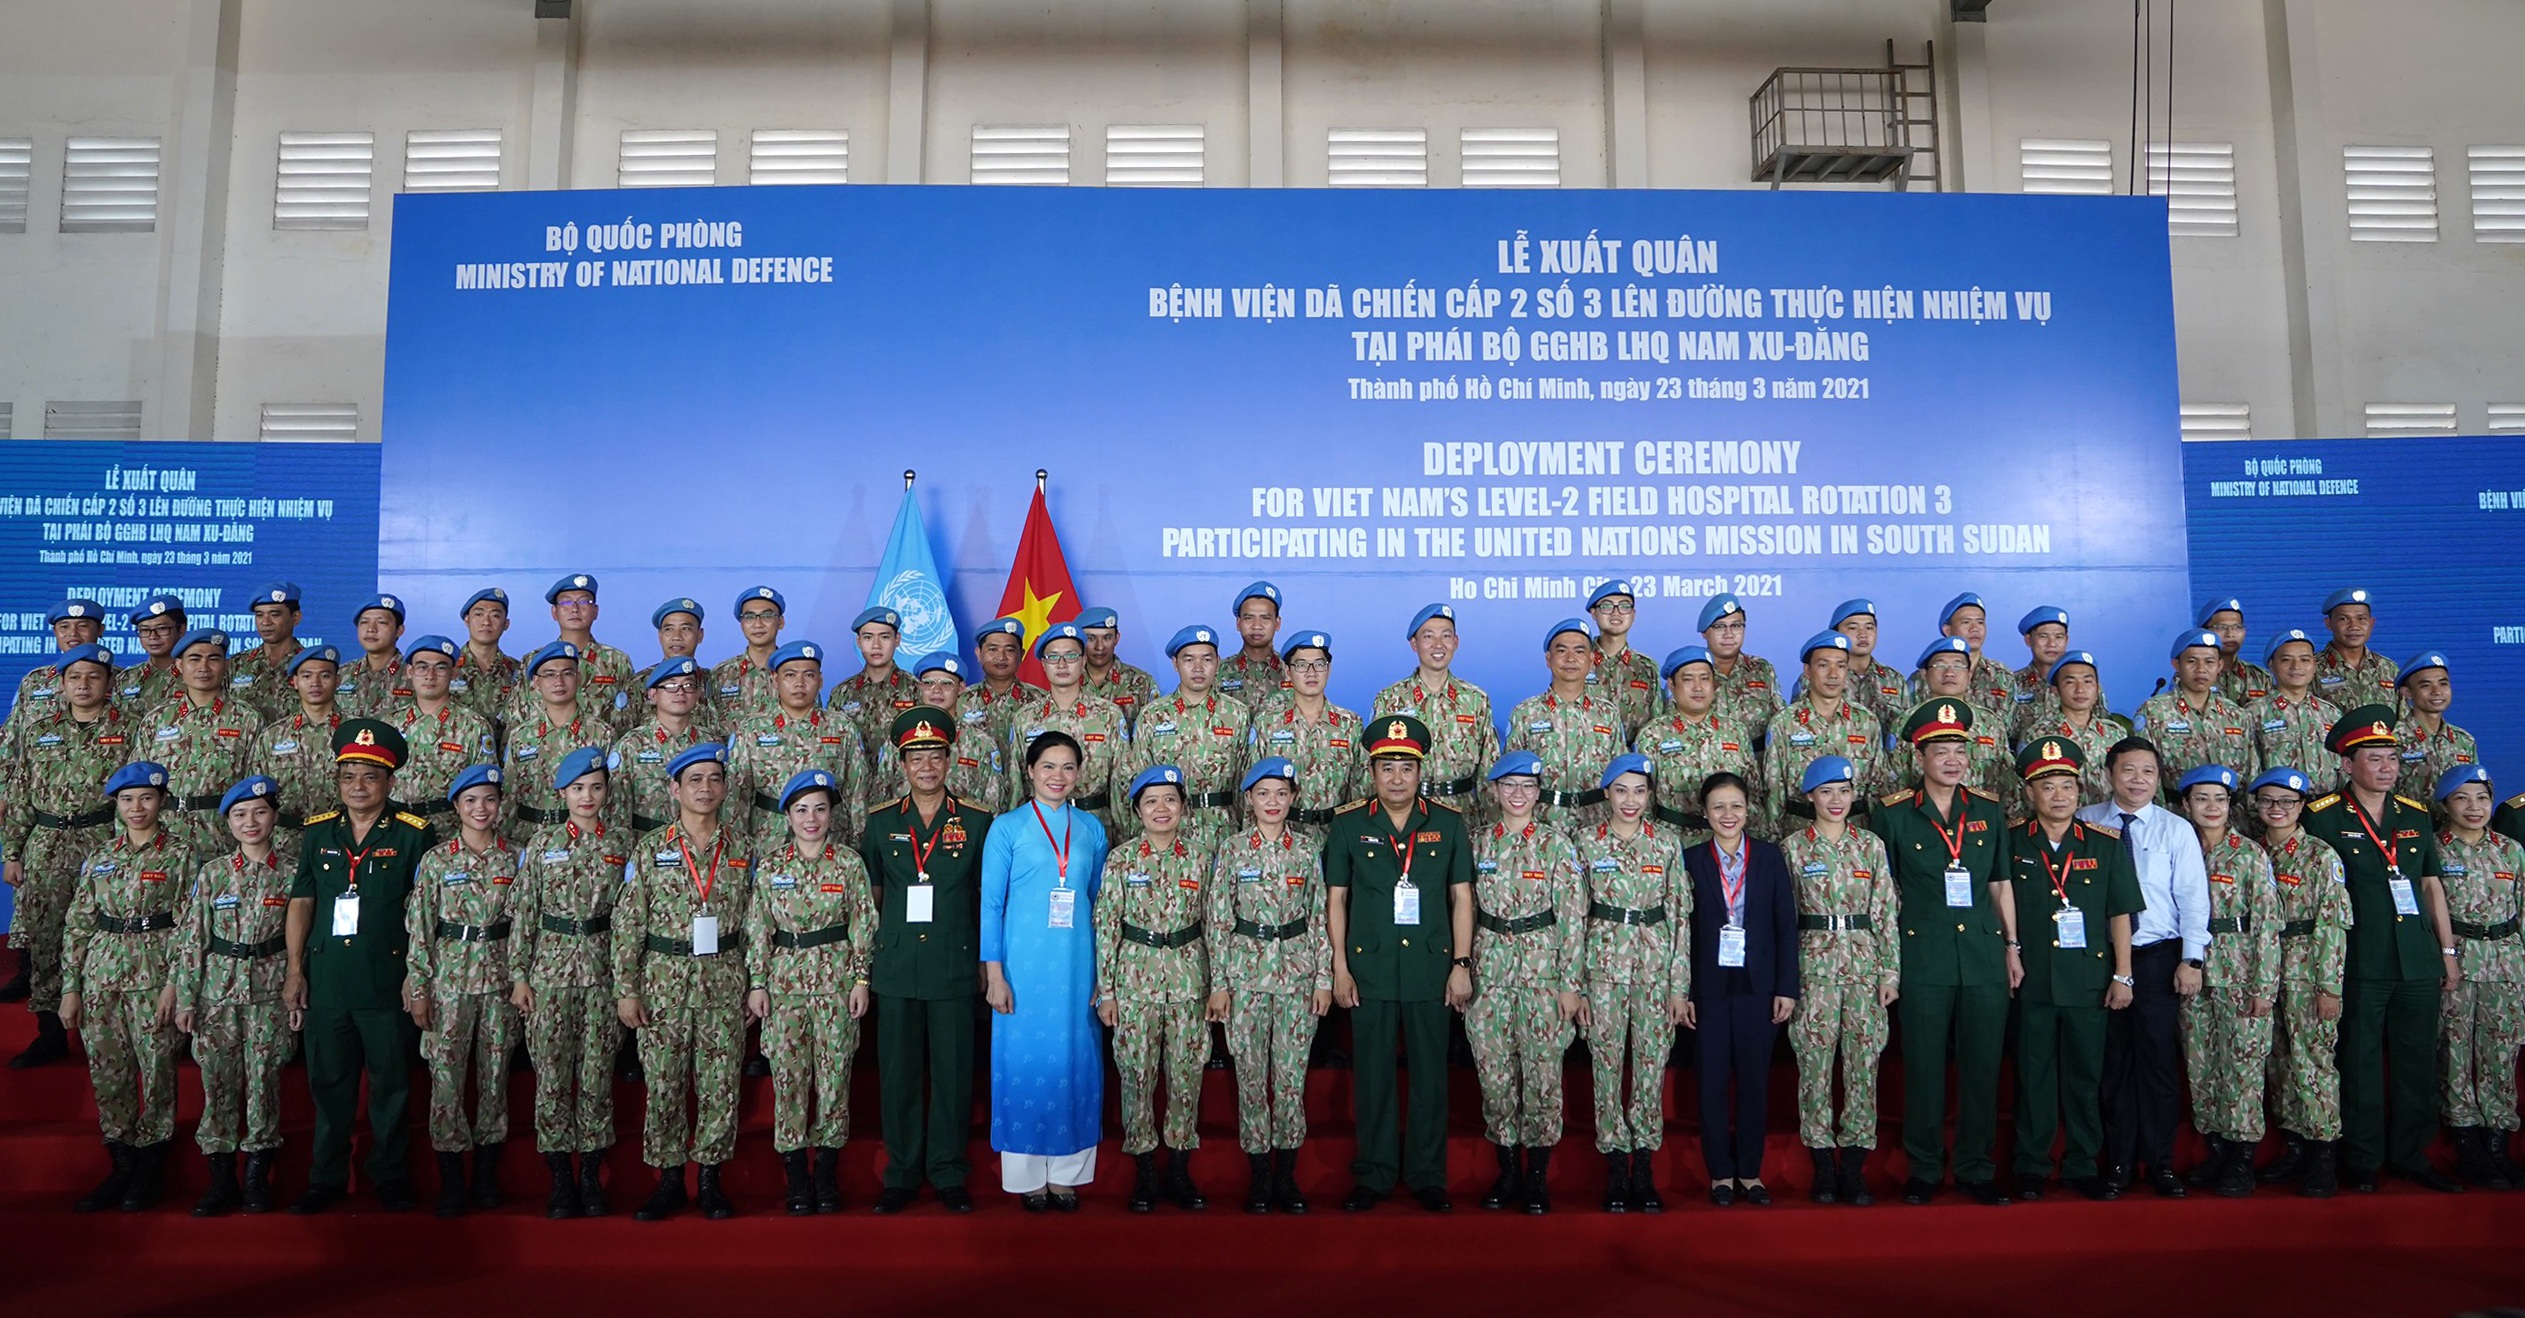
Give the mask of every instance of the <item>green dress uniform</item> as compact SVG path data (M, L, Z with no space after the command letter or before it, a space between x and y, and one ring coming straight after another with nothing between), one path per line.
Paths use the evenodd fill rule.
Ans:
M985 721L968 721L960 718L955 721L955 738L949 750L950 760L946 789L953 795L980 808L997 810L1006 799L1008 778L1000 741L989 734ZM908 785L898 752L889 740L877 748L864 795L871 806L897 800L907 793Z
M2014 1172L2021 1177L2046 1177L2054 1170L2053 1139L2066 1126L2066 1139L2058 1169L2069 1182L2094 1178L2103 1138L2101 1095L2107 1017L2106 992L2115 972L2110 924L2116 916L2134 916L2146 907L2130 855L2117 830L2073 820L2061 841L2053 842L2037 820L2011 830L2008 875L2019 899L2020 927L2027 945L2018 1034ZM2069 742L2036 741L2027 748L2038 757L2046 746L2070 750ZM2047 762L2070 766L2050 772L2079 772L2071 756L2052 756ZM2043 773L2043 764L2029 764L2029 773Z
M872 809L860 850L865 870L877 889L877 937L869 974L876 1008L881 1118L887 1151L884 1185L890 1189L913 1191L925 1179L940 1190L963 1187L969 1172L977 1003L980 990L979 930L982 850L992 818L989 808L949 796L926 818L908 795ZM921 748L947 748L945 711L920 706L895 718L890 733L898 754Z
M362 1073L366 1071L372 1144L366 1166L371 1181L381 1187L404 1183L409 1131L407 1112L415 1027L404 1009L407 945L406 909L419 866L437 838L426 819L388 803L383 813L362 831L346 812L327 810L305 819L300 863L290 896L314 905L314 921L305 941L303 971L309 1000L303 1018L308 1077L316 1111L309 1185L338 1191L347 1184L349 1147ZM404 738L388 724L352 719L334 731L335 760L374 763L393 770L404 758Z
M1912 1180L1934 1187L1946 1166L1947 1147L1943 1132L1949 1045L1954 1044L1958 1093L1954 1172L1960 1184L1992 1180L1998 1074L2009 1004L2005 930L1994 903L1992 886L2010 877L2006 813L1996 800L1969 788L1959 788L1952 803L1941 811L1922 789L1890 794L1872 812L1867 826L1883 840L1896 879L1898 920L1901 928L1899 1021L1902 1027L1904 1140ZM1928 740L1973 741L1972 726L1982 715L1960 697L1925 701L1907 719L1903 738L1915 749Z
M1471 954L1452 945L1452 900L1459 886L1469 891L1473 882L1472 851L1463 817L1443 802L1418 802L1399 831L1382 805L1372 797L1339 810L1324 839L1325 886L1349 893L1346 959L1360 1002L1351 1012L1357 1154L1352 1168L1360 1190L1379 1196L1390 1192L1399 1176L1411 1189L1443 1191L1446 1183L1447 1063L1449 1009L1443 997L1455 957ZM1369 754L1427 755L1430 730L1415 717L1380 715L1370 727ZM1399 1035L1412 1083L1407 1123L1398 1128L1396 1054Z

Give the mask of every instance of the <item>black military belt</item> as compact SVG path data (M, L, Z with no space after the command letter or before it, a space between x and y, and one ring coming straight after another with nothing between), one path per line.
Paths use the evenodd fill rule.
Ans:
M643 815L634 812L631 817L631 826L636 833L643 833L667 827L671 821Z
M208 951L213 954L248 960L266 958L280 954L286 948L286 935L281 934L253 943L244 943L212 935L208 941Z
M1622 908L1591 899L1588 910L1588 919L1625 925L1648 926L1664 922L1667 917L1667 908L1662 904L1643 909Z
M276 828L300 829L304 827L304 811L299 812L277 812L275 823Z
M75 815L65 816L39 810L32 812L34 827L65 830L81 828L110 823L115 817L115 808L109 805Z
M1169 933L1160 933L1126 922L1120 923L1120 936L1125 941L1163 950L1180 948L1199 941L1203 935L1204 926L1198 922Z
M1687 812L1660 804L1653 808L1653 815L1660 820L1690 830L1708 830L1710 826L1704 814Z
M1296 823L1319 826L1330 823L1336 811L1330 809L1300 809L1292 812L1290 818Z
M1187 803L1190 808L1203 809L1222 809L1230 807L1233 803L1234 798L1232 793L1223 791L1188 794Z
M420 812L426 816L452 816L455 812L454 803L441 797L422 803L419 807Z
M1100 792L1089 796L1077 798L1068 803L1079 809L1090 811L1102 810L1111 804L1111 796L1109 792Z
M173 808L180 812L216 812L221 798L219 794L204 794L189 796L173 796L171 802Z
M1800 914L1797 927L1802 931L1853 932L1871 931L1873 927L1872 915L1864 913L1850 914Z
M539 917L538 926L542 932L568 936L590 936L608 932L611 927L610 915L596 915L582 920L550 914L545 914Z
M1234 932L1240 935L1268 941L1283 941L1301 936L1308 928L1308 918L1302 917L1281 924L1267 926L1243 917L1238 917L1234 923Z
M120 934L140 934L174 928L176 921L174 912L156 912L129 918L113 916L99 908L92 912L93 927L100 932Z
M1477 775L1468 775L1457 779L1440 782L1424 782L1421 795L1435 797L1453 797L1469 794L1475 790L1479 781Z
M2518 933L2521 922L2519 917L2512 917L2495 925L2483 925L2457 920L2450 920L2450 926L2454 934L2460 937L2482 941L2492 941L2508 938Z
M518 810L519 817L533 824L547 826L566 822L569 817L567 808L541 808L529 806L521 806Z
M645 937L645 950L653 954L688 957L697 957L690 939L676 939L650 934ZM720 940L718 955L731 955L741 950L744 940L742 931L729 934Z
M2316 932L2317 921L2313 919L2302 919L2283 922L2279 929L2278 936L2283 939L2309 936Z
M1487 911L1477 909L1475 916L1478 927L1498 935L1514 937L1551 927L1557 923L1557 913L1548 909L1513 918L1502 918Z
M433 937L439 941L462 942L490 942L508 940L512 931L512 921L507 917L487 925L458 924L442 920L435 925Z
M1605 801L1605 792L1601 789L1587 789L1575 792L1553 790L1543 793L1544 800L1555 807L1580 808L1597 805Z
M2253 930L2253 922L2251 916L2235 916L2233 917L2213 917L2209 919L2207 927L2210 934L2250 934Z
M806 932L779 930L772 931L771 942L776 948L802 950L824 946L843 941L848 937L849 930L846 923Z
M758 791L753 794L752 804L756 810L768 813L782 813L782 807L778 799L773 794Z

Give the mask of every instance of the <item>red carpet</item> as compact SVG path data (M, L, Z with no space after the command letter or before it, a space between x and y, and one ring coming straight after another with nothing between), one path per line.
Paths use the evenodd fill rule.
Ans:
M658 1310L658 1304L799 1305L797 1312L934 1313L985 1306L1057 1313L1284 1314L1314 1303L1455 1314L1649 1312L1684 1304L1727 1313L2144 1315L2159 1309L2222 1314L2447 1314L2525 1301L2525 1194L2436 1195L2394 1182L2382 1194L2313 1202L2273 1189L2245 1201L2132 1199L2099 1206L2063 1196L1993 1211L1948 1196L1926 1210L1891 1202L1902 1159L1881 1150L1869 1172L1881 1203L1865 1210L1807 1204L1785 1060L1773 1083L1773 1208L1712 1209L1704 1200L1693 1113L1673 1108L1659 1175L1671 1206L1661 1218L1613 1217L1595 1210L1602 1165L1592 1150L1584 1076L1572 1077L1570 1130L1554 1170L1556 1212L1543 1220L1480 1211L1472 1202L1493 1171L1469 1071L1453 1076L1455 1214L1437 1219L1398 1199L1361 1218L1339 1213L1350 1148L1347 1072L1317 1071L1309 1095L1317 1121L1300 1177L1317 1210L1307 1218L1250 1218L1238 1209L1245 1178L1226 1073L1208 1076L1199 1167L1213 1206L1202 1215L1124 1213L1130 1163L1108 1139L1099 1182L1076 1217L1026 1215L996 1190L995 1166L976 1138L978 1214L953 1219L927 1200L897 1219L867 1215L879 1161L872 1070L860 1069L840 1217L790 1219L779 1211L779 1169L768 1145L769 1082L747 1081L732 1222L632 1223L625 1212L650 1184L636 1160L639 1090L622 1091L614 1218L550 1224L540 1214L542 1174L523 1129L531 1078L518 1077L507 1208L452 1223L355 1207L309 1220L276 1215L195 1222L185 1213L203 1178L188 1132L199 1103L197 1072L182 1067L177 1155L166 1201L151 1214L76 1216L66 1208L103 1170L83 1063L0 1073L0 1265L11 1313L410 1312ZM288 1072L282 1190L300 1188L309 1118L300 1071ZM13 1055L32 1033L22 1006L0 1007L0 1055ZM425 1204L434 1182L424 1135L415 1129L415 1180Z

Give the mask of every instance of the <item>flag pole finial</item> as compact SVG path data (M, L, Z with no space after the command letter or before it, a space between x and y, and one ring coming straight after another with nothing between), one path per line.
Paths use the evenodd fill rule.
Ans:
M1044 469L1038 469L1035 474L1039 492L1043 490L1048 479L1048 471Z
M916 477L916 472L911 469L906 469L904 473L904 480L907 491L912 488Z

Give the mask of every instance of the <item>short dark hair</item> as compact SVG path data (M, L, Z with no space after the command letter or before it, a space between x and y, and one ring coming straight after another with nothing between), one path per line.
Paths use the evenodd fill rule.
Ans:
M2116 766L2120 758L2127 754L2145 752L2156 760L2161 774L2164 770L2164 763L2162 754L2154 742L2143 736L2131 735L2114 742L2108 749L2105 757L2108 773Z
M1083 765L1085 757L1081 743L1065 732L1055 729L1040 733L1027 745L1023 760L1024 768L1032 769L1047 751L1056 748L1068 748Z
M1709 775L1702 780L1697 794L1705 807L1710 793L1719 788L1733 787L1743 794L1750 806L1753 797L1750 788L1744 779L1731 772L1721 771Z

